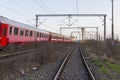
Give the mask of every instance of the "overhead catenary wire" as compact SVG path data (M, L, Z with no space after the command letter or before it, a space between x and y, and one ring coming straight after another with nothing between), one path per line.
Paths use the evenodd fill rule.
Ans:
M25 11L30 12L28 13L36 14L34 12L28 9L27 9L18 3L13 0L9 1L13 4L17 5L19 7Z
M48 13L49 13L44 7L35 0L33 0L42 10Z
M52 12L53 12L51 8L49 8L43 0L41 0L41 1L46 8Z
M8 10L17 14L28 19L32 19L30 18L29 17L24 15L24 14L21 13L16 11L16 10L10 8L1 4L0 5L0 6L6 9L8 9Z
M48 18L45 19L41 22L39 22L38 26L42 25L47 26L43 24L47 19ZM30 20L26 20L27 22L34 26L36 26L35 23L31 22ZM34 18L33 20L35 20ZM38 20L39 20L39 19L38 18Z
M34 26L36 25L29 20L25 20L33 26Z

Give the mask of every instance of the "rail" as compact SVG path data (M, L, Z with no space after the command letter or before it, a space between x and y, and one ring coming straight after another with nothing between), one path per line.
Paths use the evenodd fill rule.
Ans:
M96 80L90 68L87 63L87 61L86 61L84 56L81 50L80 51L80 47L79 49L81 58L82 58L82 62L84 66L88 76L89 80ZM56 74L53 79L54 80L58 80L60 75L61 74L64 67L65 67L67 60L68 62L69 57L71 54L73 50L73 47L68 53L63 62L60 66Z
M79 47L80 54L82 58L84 66L85 66L86 70L88 73L89 79L92 80L96 80L89 66L88 65L88 64L81 50L80 49Z
M73 50L73 48L72 48L65 58L63 62L60 66L60 67L55 76L53 80L58 80L59 76L63 69L63 68L65 65L67 61Z
M21 51L9 54L1 55L0 54L0 59L4 59L9 57L13 57L14 56L19 55L33 51L38 50L36 49L40 49L38 48L29 50L23 51Z

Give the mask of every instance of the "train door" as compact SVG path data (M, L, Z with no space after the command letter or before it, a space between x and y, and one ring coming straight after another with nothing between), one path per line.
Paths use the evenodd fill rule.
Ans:
M7 24L3 24L2 22L2 33L1 38L2 36L1 45L3 47L5 47L6 46L8 42L7 33L8 29L8 25Z

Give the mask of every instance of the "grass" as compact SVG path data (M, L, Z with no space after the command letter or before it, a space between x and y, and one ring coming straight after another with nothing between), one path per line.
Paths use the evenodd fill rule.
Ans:
M95 45L96 45L95 42L96 41L89 41L83 45L85 48L86 53L88 53L92 60L91 64L92 63L96 68L94 69L98 69L95 73L99 76L100 74L100 80L111 80L109 79L116 80L120 80L119 77L120 76L116 74L120 74L120 62L119 64L120 60L120 53L119 55L120 51L120 45L118 45L120 42L116 42L116 45L113 47L111 44L111 40L107 40L106 43L106 45L104 45L104 42L98 42L97 48ZM97 52L96 48L97 49L98 49L98 54ZM94 53L95 55L95 56L93 55ZM105 60L102 60L103 59Z
M116 73L120 74L120 64L117 64L107 61L104 62Z
M106 68L102 66L100 69L102 73L110 75L112 75L110 71Z
M97 59L93 59L92 62L93 64L99 68L101 72L105 74L112 75L108 68L106 68L102 62Z
M95 66L99 67L103 66L101 62L97 59L93 59L92 62Z

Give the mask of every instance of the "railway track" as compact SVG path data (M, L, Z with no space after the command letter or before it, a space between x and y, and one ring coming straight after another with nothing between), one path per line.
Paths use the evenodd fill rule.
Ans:
M79 49L81 57L82 57L82 61L85 67L87 74L89 78L89 80L96 80L88 64L87 65L87 61L86 61L84 56L81 50Z
M95 80L95 79L88 65L87 66L87 62L86 62L84 57L82 53L82 51L80 51L80 49L76 47L77 48L71 48L70 50L68 49L69 50L68 53L64 59L63 62L59 67L59 68L55 74L55 75L53 74L50 78L50 80ZM18 59L22 54L26 54L27 56L27 53L35 52L35 51L39 49L40 48L37 48L35 49L23 51L18 52L11 54L0 55L0 63L4 63L8 65L6 66L10 65L8 64L9 62L11 66L11 62L16 61L16 58L18 61L17 57ZM15 59L11 59L14 57L15 57ZM54 72L56 70L55 68Z
M0 55L0 59L4 59L10 57L21 55L27 53L40 49L38 48L29 50L23 51L21 51L9 54L4 54Z
M8 80L20 80L18 79L21 75L25 75L25 71L26 67L25 69L24 65L28 67L30 67L26 65L29 64L30 64L31 58L33 55L33 53L40 49L41 48L37 48L35 49L28 50L24 51L21 51L9 54L0 55L0 80L5 80L3 79Z
M91 71L85 59L84 55L83 55L81 50L79 48L75 49L77 48L74 49L72 48L65 58L61 65L60 65L58 70L57 71L57 72L52 80L96 80Z

